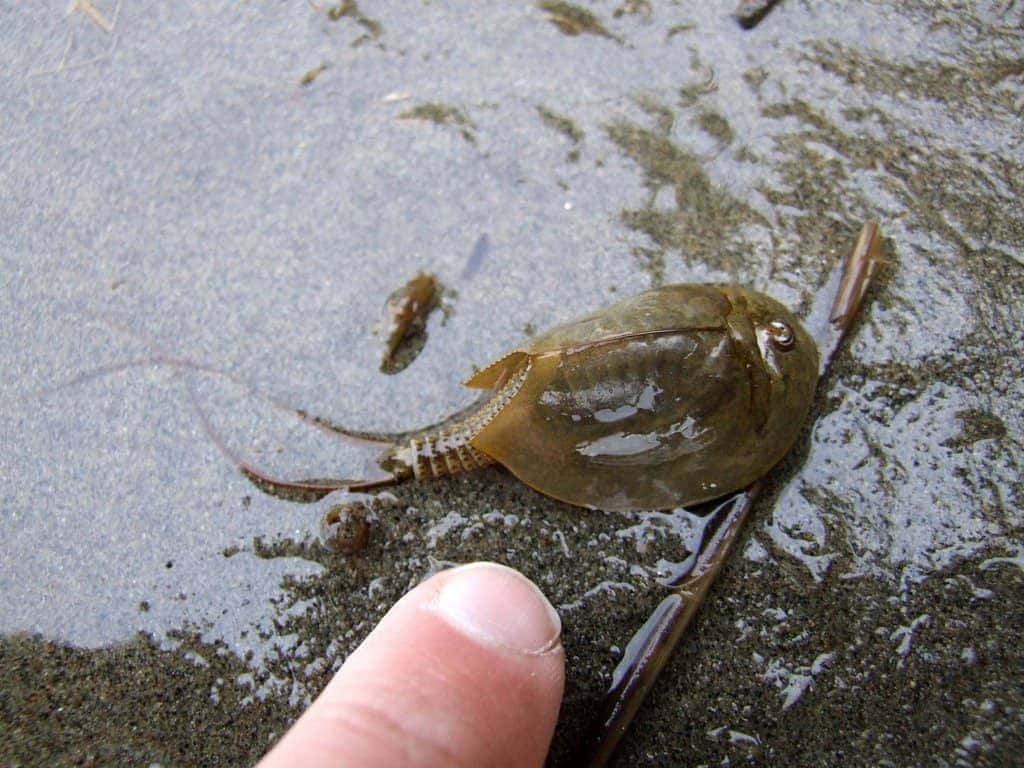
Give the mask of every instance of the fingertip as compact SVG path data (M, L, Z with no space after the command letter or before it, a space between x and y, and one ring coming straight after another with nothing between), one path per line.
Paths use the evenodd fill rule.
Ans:
M497 563L479 562L457 568L444 574L438 596L432 604L439 615L460 631L482 643L528 655L537 655L551 652L560 645L561 623L558 614L539 588L517 571Z
M560 621L554 609L535 585L513 569L491 563L476 563L436 574L402 598L347 660L330 684L262 765L458 766L463 765L525 766L542 764L554 729L564 685L564 656L560 640Z

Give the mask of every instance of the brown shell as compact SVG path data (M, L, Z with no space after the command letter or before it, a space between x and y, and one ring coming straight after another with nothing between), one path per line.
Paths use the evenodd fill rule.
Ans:
M542 334L473 375L467 386L499 389L512 379L523 381L500 409L470 436L470 446L502 465L537 491L576 505L606 509L665 508L700 502L745 486L766 473L794 443L809 408L817 379L817 351L813 341L790 313L775 300L754 291L728 285L673 285L649 291ZM785 323L793 332L792 345L774 345L773 323Z

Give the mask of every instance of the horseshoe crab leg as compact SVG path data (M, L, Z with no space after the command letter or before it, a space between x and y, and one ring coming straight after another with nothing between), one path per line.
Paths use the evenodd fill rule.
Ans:
M747 488L703 507L714 506L710 514L723 516L713 535L704 544L688 573L681 575L673 585L674 591L664 598L628 643L622 659L614 671L612 682L602 705L602 714L587 736L582 765L597 768L607 764L642 703L688 627L735 543L743 523L761 491L763 483L759 480ZM880 262L880 234L878 222L864 223L853 248L846 259L828 320L816 338L821 354L820 381L854 323L863 299Z

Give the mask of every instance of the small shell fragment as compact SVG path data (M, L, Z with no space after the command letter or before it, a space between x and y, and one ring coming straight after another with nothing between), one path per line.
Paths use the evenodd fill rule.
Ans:
M332 551L348 554L355 554L365 549L369 540L371 524L367 518L367 508L365 503L361 501L333 505L324 515L321 525L321 541L325 547Z

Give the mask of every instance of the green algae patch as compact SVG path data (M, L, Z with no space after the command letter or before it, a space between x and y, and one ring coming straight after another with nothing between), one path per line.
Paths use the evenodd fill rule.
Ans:
M724 145L731 144L735 137L734 131L724 116L717 112L713 111L702 111L694 120L697 126L703 131Z
M686 22L671 26L666 31L666 40L669 40L677 35L695 30L697 26L694 22Z
M998 440L1007 436L1007 429L1004 421L998 415L978 409L971 408L959 410L956 414L957 418L961 423L961 430L959 434L942 442L943 446L958 449L968 448L982 440Z
M615 8L612 14L614 18L620 18L624 16L641 16L647 18L651 17L653 9L649 0L625 0L619 6Z
M345 18L349 18L356 22L365 31L363 36L353 41L353 46L360 44L368 39L378 39L383 33L383 27L381 23L363 14L355 0L342 0L338 4L327 8L326 13L328 19L335 21Z
M547 19L566 35L577 36L584 34L590 34L606 38L621 43L621 39L607 30L595 15L584 7L565 2L545 0L537 6L549 14Z
M969 152L931 146L925 128L908 133L891 116L874 107L845 110L846 126L842 126L822 111L799 99L767 105L762 113L769 118L796 118L800 128L775 134L774 141L784 158L776 165L782 175L783 185L764 184L759 188L772 204L795 210L799 235L814 249L826 247L834 233L821 226L820 219L830 217L852 223L875 215L875 204L854 188L853 173L869 173L878 177L878 184L907 209L909 227L938 234L958 247L960 265L980 285L991 285L1000 301L976 305L993 307L998 315L998 326L1008 330L1013 325L1002 309L1012 305L1014 292L1024 289L1024 279L1010 251L1010 244L1024 242L1024 219L994 213L1013 210L1024 191L1024 164L1000 153L983 151ZM883 143L874 134L879 127L887 134ZM933 261L937 255L925 253L925 257Z
M678 88L679 105L685 108L694 107L704 97L718 90L718 82L714 68L703 63L698 49L692 46L687 47L690 55L689 68L695 77Z
M421 120L444 126L452 126L458 129L462 138L471 143L475 143L475 136L476 124L458 107L440 102L424 102L400 113L397 117L402 120Z
M579 145L584 137L584 131L570 118L559 114L545 107L538 105L537 110L544 125L563 135L572 143L573 147L566 154L566 160L571 163L577 163L580 158L580 150Z
M669 108L656 109L648 104L650 110L658 112L658 124L654 129L626 120L615 121L605 126L609 137L642 170L649 195L644 207L623 209L620 214L623 223L630 228L646 234L659 250L679 252L688 263L702 262L738 275L746 258L738 238L740 226L761 218L748 205L712 183L704 167L704 161L691 151L673 142L668 135L672 122ZM651 273L654 281L659 280L656 254L647 253L642 260L654 268ZM667 188L671 193L672 206L657 203Z
M1015 111L1020 109L1013 90L999 87L1024 76L1024 61L1019 54L993 47L1003 38L1004 43L1012 45L1015 36L1018 44L1020 32L1002 31L987 28L985 34L990 40L976 49L964 48L956 62L919 61L911 63L895 62L882 57L871 59L851 48L832 41L811 43L804 57L828 73L839 77L850 85L869 88L873 92L904 98L909 95L946 104L960 111L966 110L983 114L995 109ZM986 99L978 99L978 88L986 90Z
M651 95L642 93L633 98L638 107L654 120L656 132L667 137L672 130L676 121L675 111Z
M537 106L537 111L544 125L560 133L570 140L574 144L578 144L584 138L584 131L570 118L559 114L543 106Z

